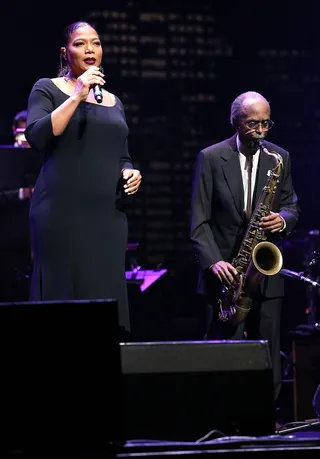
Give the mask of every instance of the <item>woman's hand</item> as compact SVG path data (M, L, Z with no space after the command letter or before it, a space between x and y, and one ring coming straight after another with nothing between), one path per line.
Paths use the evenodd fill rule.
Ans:
M122 172L122 176L126 183L124 185L124 190L126 194L130 195L135 194L138 190L140 186L142 179L142 177L139 170L135 169L124 169Z
M99 69L99 68L95 66L91 66L90 68L77 78L75 89L72 97L84 101L86 100L90 91L95 84L102 86L105 84L105 80L103 79L104 75Z

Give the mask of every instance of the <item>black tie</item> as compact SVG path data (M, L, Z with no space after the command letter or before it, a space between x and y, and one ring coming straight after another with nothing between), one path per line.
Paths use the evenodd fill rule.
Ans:
M252 210L252 168L253 164L252 157L251 155L246 157L246 164L245 168L246 168L248 174L247 195L247 201L246 208L245 212L248 220L251 218Z

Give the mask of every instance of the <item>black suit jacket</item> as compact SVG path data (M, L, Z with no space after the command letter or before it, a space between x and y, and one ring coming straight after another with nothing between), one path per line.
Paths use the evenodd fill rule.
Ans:
M191 207L191 221L190 236L200 268L197 291L203 294L218 294L221 287L208 268L213 264L221 260L231 262L238 252L247 226L244 210L244 195L239 157L236 144L236 134L233 137L206 148L198 154L193 177ZM273 203L272 211L279 212L286 222L286 230L274 236L270 236L271 240L283 238L292 231L297 221L299 212L296 195L292 184L291 171L291 162L289 153L275 144L263 141L268 150L280 153L283 158L284 165ZM275 166L275 159L261 151L260 155L255 186L253 207L257 200L267 180L267 172ZM283 295L283 280L278 275L266 277L262 288L265 297L277 297Z

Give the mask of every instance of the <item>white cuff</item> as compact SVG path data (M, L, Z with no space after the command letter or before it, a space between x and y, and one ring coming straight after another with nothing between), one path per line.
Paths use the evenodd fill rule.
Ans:
M23 188L20 188L19 191L19 195L18 193L19 200L24 200L23 192Z
M283 226L281 230L278 231L281 232L285 230L286 228L286 222L284 218L280 215L280 219L281 218L283 222Z

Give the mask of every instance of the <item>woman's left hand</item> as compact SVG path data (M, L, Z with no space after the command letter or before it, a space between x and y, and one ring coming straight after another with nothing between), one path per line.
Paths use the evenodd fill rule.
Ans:
M126 183L124 185L124 190L126 194L130 195L135 194L138 190L140 186L142 179L142 177L139 170L135 169L124 169L122 172L122 176Z

